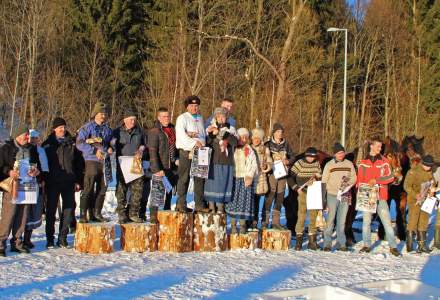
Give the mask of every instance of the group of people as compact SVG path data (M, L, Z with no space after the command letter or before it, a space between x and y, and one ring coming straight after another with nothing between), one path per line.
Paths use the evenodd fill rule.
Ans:
M232 115L233 100L225 98L205 122L200 112L201 99L193 95L184 100L186 112L178 116L174 127L169 110L162 107L158 109L154 126L147 131L139 125L134 111L127 109L124 113L121 125L112 131L107 122L108 114L107 107L102 101L95 104L90 120L80 128L74 136L68 131L66 121L58 116L53 120L51 134L41 143L39 133L24 126L14 128L12 138L0 147L0 180L11 182L11 188L2 186L3 195L0 225L0 256L6 256L6 241L12 232L11 251L28 254L33 246L31 240L32 230L41 225L41 214L45 214L47 248L54 248L56 211L62 198L57 247L69 247L67 236L75 226L75 192L81 191L79 223L109 221L102 214L107 187L113 176L112 158L116 160L116 192L118 221L122 224L130 222L145 222L148 209L151 223L156 223L158 210L170 210L172 194L177 194L176 211L183 212L216 213L226 214L230 217L231 234L245 234L250 230L258 230L261 211L261 228L284 229L280 222L282 206L286 204L285 192L287 187L297 196L297 220L292 232L296 237L296 250L302 250L305 232L310 250L320 249L317 240L317 218L320 210L307 208L307 190L316 181L321 181L325 188L323 209L327 210L326 226L324 230L324 251L331 251L333 231L336 223L337 250L347 251L345 228L347 213L353 204L354 189L360 185L377 186L377 214L383 223L391 254L399 256L388 205L388 187L395 179L395 173L387 159L381 154L382 141L374 137L370 142L368 154L355 166L347 157L343 145L336 143L333 147L333 158L323 166L318 159L318 149L308 147L301 159L297 159L286 137L284 127L277 122L273 126L271 135L267 140L263 128L236 128L236 121ZM440 167L435 173L433 157L426 155L420 164L411 169L405 179L404 186L408 196L409 220L407 230L407 250L413 251L412 239L416 233L419 252L430 252L425 239L430 216L420 208L426 197L421 195L421 187L424 182L433 181L431 194L435 193L440 181ZM371 230L372 212L363 212L363 246L361 252L371 252ZM128 181L126 166L122 166L119 161L120 157L131 157L135 166L141 166L142 175ZM35 203L20 202L20 196L32 191L35 185L39 196ZM440 248L440 215L436 223L435 247ZM187 208L187 194L190 189L194 196L195 208ZM25 175L31 179L25 182L20 167L24 161L31 166ZM259 205L261 196L265 197L262 209ZM310 221L306 229L307 213ZM44 202L41 195L47 195Z

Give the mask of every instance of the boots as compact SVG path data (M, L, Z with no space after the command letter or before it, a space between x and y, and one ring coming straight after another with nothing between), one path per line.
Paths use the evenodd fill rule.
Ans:
M137 215L131 215L130 217L129 215L129 219L131 222L138 223L142 223L145 221ZM105 221L100 221L103 222Z
M79 224L80 223L88 223L87 215L87 211L86 209L82 209L81 207L80 212Z
M418 231L417 234L417 243L418 241L417 253L430 253L431 251L426 245L426 231Z
M23 241L23 245L29 249L33 249L35 247L33 243L31 241L32 230L25 230L24 235Z
M308 236L309 239L308 244L308 249L316 251L317 249L318 251L318 247L316 239L316 234L313 234Z
M153 224L157 224L158 220L157 217L158 211L158 207L150 207L150 223Z
M89 217L88 222L100 222L96 217L94 213L94 209L93 208L89 208L88 211Z
M215 202L209 202L208 205L209 213L215 213L216 211L215 206Z
M301 234L297 234L296 237L296 241L295 250L300 251L302 248L303 239L303 235Z
M402 256L401 255L401 254L398 250L397 248L390 248L390 253L395 256L398 257Z
M58 247L62 248L66 248L70 249L71 247L71 245L70 247L67 241L67 238L65 237L61 237L61 235L58 239L57 244Z
M267 229L269 224L270 216L270 211L265 211L265 217L263 221L262 219L262 229Z
M414 236L412 231L407 231L406 236L406 248L408 253L412 252L413 250L413 238Z
M94 213L95 218L99 221L97 222L109 222L109 219L104 217L103 218L102 211L105 199L105 197L99 196L96 199Z
M239 221L240 225L240 234L246 234L246 220L241 220Z
M434 238L434 247L438 249L439 251L440 249L440 227L436 227L435 229Z
M237 233L236 220L235 218L231 218L230 225L231 223L231 234L235 234Z
M282 230L283 228L280 224L280 211L274 209L273 211L272 220L272 228L278 230Z
M101 209L95 209L94 211L94 215L98 222L107 222L110 220L107 218L103 217L102 212L101 214ZM139 218L138 216L135 217Z

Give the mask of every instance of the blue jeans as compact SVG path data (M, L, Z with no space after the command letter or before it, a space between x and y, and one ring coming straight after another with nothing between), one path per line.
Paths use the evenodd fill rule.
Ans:
M346 241L345 230L345 224L346 216L348 211L348 207L349 207L347 202L342 202L337 199L335 195L327 194L327 204L328 210L327 223L326 227L324 231L324 246L331 246L332 236L333 231L334 227L334 222L335 218L337 219L336 226L337 237L337 241L340 246L345 246Z
M396 248L397 246L394 231L391 224L391 219L388 205L386 201L379 200L377 208L377 212L384 227L387 241L388 241L390 248ZM364 246L371 247L371 231L370 224L371 226L372 213L363 212L363 222L362 233Z

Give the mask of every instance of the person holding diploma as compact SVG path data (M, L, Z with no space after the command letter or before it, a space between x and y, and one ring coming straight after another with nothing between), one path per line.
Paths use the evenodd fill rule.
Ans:
M299 251L302 247L303 238L303 234L305 227L305 222L307 214L307 187L311 185L316 180L321 178L321 168L319 163L316 159L318 154L316 149L313 147L308 147L305 152L305 158L299 160L295 162L291 169L292 178L293 183L292 190L297 191L298 195L298 218L295 229L296 235L296 244L295 249ZM318 248L316 232L317 233L316 221L319 210L309 210L308 242L308 249L315 250L319 249Z
M130 222L142 223L144 220L140 218L139 213L144 185L144 175L130 182L126 183L119 161L119 156L128 156L142 160L144 156L144 152L147 144L147 138L143 129L138 125L137 120L136 113L130 109L127 109L124 114L122 125L114 130L113 136L116 154L117 168L117 181L116 196L118 204L116 210L120 224L124 224ZM130 189L130 199L127 201L127 193ZM129 170L124 170L124 172L131 171Z
M335 218L337 219L336 228L338 247L338 251L347 251L345 231L345 221L349 206L352 205L351 200L351 188L355 185L357 177L353 163L345 158L345 148L339 143L335 143L333 147L334 158L325 165L322 177L322 183L326 184L326 191L328 216L326 222L326 227L324 231L324 251L331 251L331 244Z
M160 107L157 112L157 119L153 128L150 129L148 133L148 148L150 159L150 169L153 175L152 174L151 192L150 190L151 199L163 199L165 195L165 201L164 210L170 210L171 206L172 191L166 191L163 181L165 176L173 188L177 183L177 166L179 162L178 157L178 152L176 146L176 134L174 125L170 123L171 118L169 110L163 107ZM150 223L157 223L157 217L158 205L151 205L154 203L150 203Z
M404 184L404 188L408 196L407 207L408 205L408 214L407 235L406 242L407 252L413 252L413 244L414 232L417 232L417 245L418 243L417 252L420 253L427 253L432 252L426 244L426 240L430 214L422 210L421 209L422 204L428 195L422 195L421 190L422 184L430 182L433 180L432 168L434 165L434 161L431 155L427 155L422 158L422 162L409 170L405 178Z
M270 191L266 198L264 206L265 208L265 213L262 220L262 227L265 228L269 225L270 214L273 202L275 202L272 214L272 227L275 229L282 229L280 222L280 213L284 198L286 186L286 179L288 174L288 170L293 163L295 158L292 150L288 142L284 137L284 127L278 123L273 124L272 137L265 145L269 149L274 166L273 170L269 175L269 185ZM286 175L278 176L277 168L282 168L281 172Z
M40 165L38 152L35 146L29 144L29 132L27 126L21 125L13 129L12 139L6 142L0 148L0 181L7 179L13 179L8 186L8 190L3 189L2 209L0 219L0 256L6 257L6 242L11 232L13 233L10 242L12 252L25 253L31 252L23 243L22 238L28 218L29 204L18 204L17 201L18 192L23 189L20 188L22 178L20 176L21 170L19 168L25 166L24 161L30 166L27 172L27 176L34 178L40 174ZM36 183L36 178L34 184L33 190L38 191L38 187Z

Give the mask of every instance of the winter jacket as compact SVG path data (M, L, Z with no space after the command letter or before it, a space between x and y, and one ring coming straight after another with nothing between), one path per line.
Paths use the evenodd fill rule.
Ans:
M294 190L298 190L300 188L312 178L315 177L321 177L321 168L319 162L316 160L310 163L305 159L301 159L296 161L290 170L292 175L293 181L293 186L290 187ZM303 189L305 190L308 188L306 187Z
M269 148L271 155L272 158L274 162L278 160L283 160L284 158L288 160L290 165L286 167L290 166L294 163L295 157L295 156L292 149L286 139L282 139L284 140L280 143L277 143L272 137L269 141L265 143L265 146Z
M93 120L92 120L81 127L78 133L76 144L77 149L82 152L85 161L99 161L96 155L97 150L100 149L105 152L106 152L109 147L109 144L112 137L112 131L106 122L105 124L99 125ZM93 145L86 143L86 140L92 138L102 138L102 143Z
M163 130L160 122L156 121L155 126L149 130L148 135L148 147L150 158L150 169L153 174L158 172L162 170L168 170L172 168L173 164L178 158L178 153L177 149L174 144L174 149L170 149L168 137ZM170 155L170 150L174 151L174 155ZM174 130L174 127L171 123L169 126ZM171 157L174 157L174 161L171 161Z
M413 203L417 201L417 196L421 191L421 184L427 182L433 179L432 171L425 171L420 163L418 165L409 170L405 178L404 184L404 188L408 195L408 203Z
M16 156L19 151L19 147L14 140L7 140L0 148L0 181L1 181L9 177L9 171L13 170L14 164L16 160ZM37 148L33 145L28 143L27 145L21 146L24 152L28 153L29 157L29 162L32 163L37 164L38 169L41 171L41 167L38 153Z
M388 197L388 184L393 183L394 179L388 159L379 154L375 157L369 157L360 161L358 166L357 187L361 184L368 184L371 179L375 179L377 184L379 184L379 200L387 201Z
M228 165L234 165L234 149L238 141L234 134L227 131L230 127L229 123L224 125L226 126L223 129L227 130L223 134L222 139L217 138L217 135L209 134L207 140L207 145L212 149L211 160L211 164ZM221 149L220 142L227 142L227 146L223 152Z
M192 151L198 141L204 145L206 141L206 136L203 119L202 115L192 116L189 112L185 112L178 117L176 121L176 145L177 149L181 149L185 151ZM195 137L190 137L187 133L194 133L198 135Z
M343 177L349 178L347 186L353 186L356 182L357 177L356 172L354 166L352 162L346 159L342 161L336 161L336 159L331 159L325 166L323 172L322 178L322 182L326 184L326 188L328 193L335 196L337 195L343 181Z
M45 151L48 159L49 168L49 172L46 177L47 184L66 183L80 183L83 171L83 159L81 156L81 152L76 148L74 139L67 131L63 139L58 140L55 133L51 133L45 141L43 142L42 147Z
M143 129L137 125L133 128L131 130L127 130L124 125L123 125L113 130L113 138L115 139L115 143L114 147L116 152L116 157L123 156L134 156L141 146L147 147L147 137ZM147 151L147 149L144 150Z
M259 176L258 165L256 155L253 149L250 145L244 145L246 146L236 148L234 153L235 169L235 173L234 177L239 178L253 178Z

